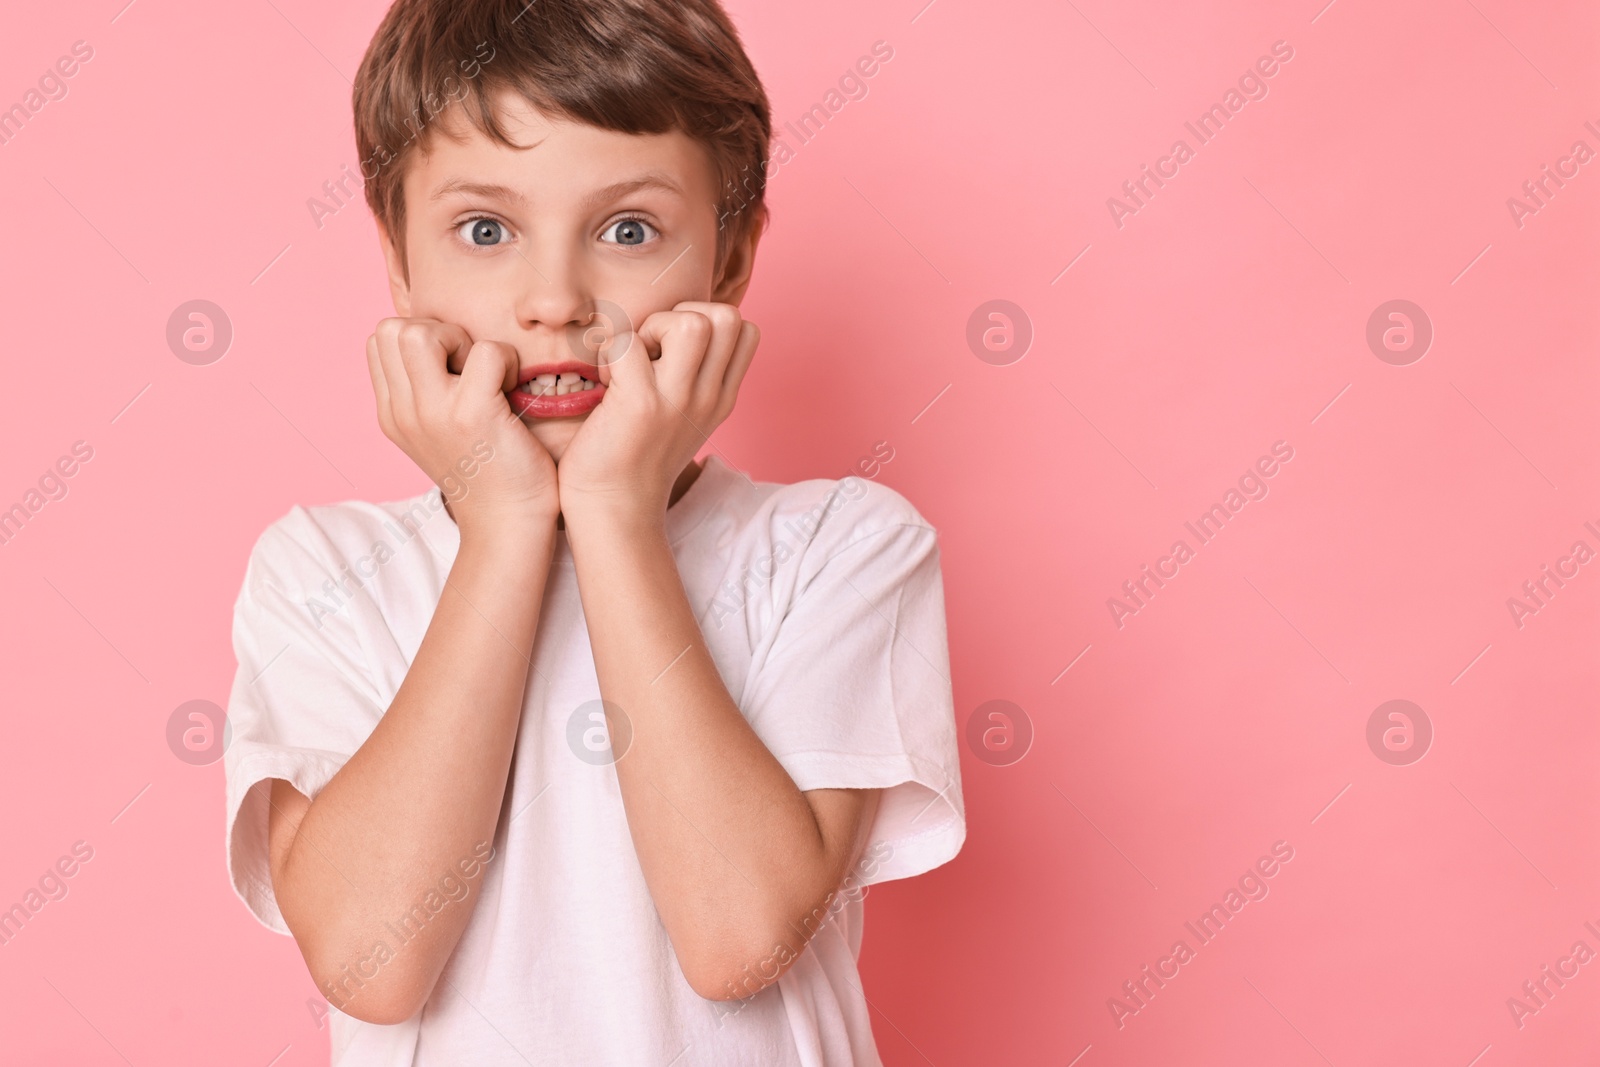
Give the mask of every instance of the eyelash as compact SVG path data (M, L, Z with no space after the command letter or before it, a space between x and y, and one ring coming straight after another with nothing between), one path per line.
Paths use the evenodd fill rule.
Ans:
M608 232L624 222L641 223L657 234L657 240L662 236L659 227L649 219L637 214L631 214L614 219L601 232ZM479 213L460 220L453 227L457 234L463 229L480 221L493 221L509 232L512 228L502 219L490 214ZM476 253L489 251L499 245L477 245L468 238L464 238L463 242L469 251ZM619 242L604 242L623 248L640 248L651 242L647 239L642 245L624 245Z
M634 222L642 224L657 234L658 240L661 235L659 228L650 220L639 215L625 215L614 220L607 225L601 233L608 232L624 222ZM604 242L615 244L624 248L637 248L644 246L638 245L633 246L623 245L618 242ZM643 244L650 244L648 238Z

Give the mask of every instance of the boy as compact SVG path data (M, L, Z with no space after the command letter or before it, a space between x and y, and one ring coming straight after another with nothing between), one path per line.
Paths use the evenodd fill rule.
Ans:
M697 465L694 455L731 410L759 336L738 313L767 216L762 178L771 124L765 92L716 0L398 0L373 39L354 86L355 127L396 311L368 339L368 360L381 428L437 485L412 500L291 508L255 544L236 606L227 776L228 860L235 890L267 927L292 936L330 1005L335 1064L836 1065L879 1063L857 970L864 885L918 874L953 858L965 837L936 534L898 492L858 478L756 484L714 455Z

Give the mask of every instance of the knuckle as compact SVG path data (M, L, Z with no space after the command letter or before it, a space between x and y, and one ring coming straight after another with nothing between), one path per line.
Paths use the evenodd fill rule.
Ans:
M432 334L431 328L423 323L411 321L405 323L398 328L397 339L402 351L418 351L431 340Z
M397 317L388 317L381 320L376 326L373 336L380 343L394 343L406 323L405 319Z
M501 342L486 340L473 341L465 350L463 357L464 364L484 364L497 365L503 370L505 358L504 352L510 347Z

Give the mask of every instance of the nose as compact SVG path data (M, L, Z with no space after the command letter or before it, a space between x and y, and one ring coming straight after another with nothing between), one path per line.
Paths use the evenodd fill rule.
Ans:
M537 332L542 325L559 340L571 327L582 328L590 323L594 303L577 257L560 249L531 247L524 255L516 311L518 322L522 328Z

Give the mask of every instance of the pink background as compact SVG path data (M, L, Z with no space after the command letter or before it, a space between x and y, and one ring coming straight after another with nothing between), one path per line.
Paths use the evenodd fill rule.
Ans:
M1519 629L1505 602L1600 524L1596 283L1600 161L1590 162L1520 228L1505 202L1600 124L1599 10L1577 2L1267 3L1175 11L1150 3L737 3L731 8L783 125L810 108L877 39L895 51L867 85L771 182L775 217L745 309L765 338L737 411L711 447L767 481L842 475L883 440L895 451L880 474L940 529L959 724L990 699L1015 702L1035 730L1024 758L1000 767L962 752L970 838L947 867L872 891L862 969L887 1064L1556 1064L1592 1050L1600 964L1588 964L1519 1028L1506 1001L1600 926L1595 644L1600 620L1600 563L1589 563ZM305 201L355 159L348 87L383 3L102 1L20 7L0 41L0 105L9 105L80 38L95 55L0 153L8 378L0 396L0 507L9 507L80 439L95 455L0 553L0 651L5 663L0 907L10 907L79 839L95 854L0 954L0 1059L7 1063L326 1063L327 1039L307 1005L316 992L291 941L260 928L228 889L222 855L223 767L185 765L166 746L167 718L185 700L225 701L233 673L229 614L254 537L293 504L409 496L426 483L377 428L362 350L389 307L371 217L360 202L315 225ZM1107 603L1280 439L1295 456L1138 614L1115 624ZM172 309L195 297L221 304L236 330L231 350L209 367L179 362L163 336ZM1436 332L1426 356L1404 367L1379 360L1364 339L1368 316L1393 298L1420 304ZM1025 357L996 367L967 347L968 316L992 298L1019 304L1035 332ZM1433 724L1432 748L1409 766L1380 761L1365 734L1375 707L1413 700ZM1200 147L1185 128L1280 39L1295 51L1215 140ZM1295 857L1204 947L1184 930L1279 840ZM1105 202L1182 136L1196 155L1119 229ZM1196 955L1119 1028L1107 1002L1182 937Z

